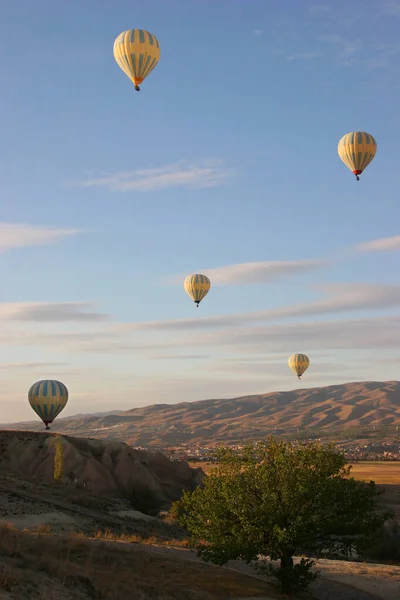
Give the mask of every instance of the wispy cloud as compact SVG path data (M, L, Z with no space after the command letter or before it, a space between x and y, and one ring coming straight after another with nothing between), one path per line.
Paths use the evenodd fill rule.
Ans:
M327 4L316 4L311 6L310 7L309 11L310 13L311 14L316 14L329 12L333 9Z
M157 351L176 353L177 348L181 349L185 348L188 353L202 349L206 352L212 347L214 356L222 353L255 355L282 352L332 351L341 349L354 350L380 349L399 350L400 317L391 316L359 319L344 319L297 322L294 328L293 323L260 325L241 327L224 327L213 331L199 330L195 336L182 332L164 338L158 335L147 341L140 340L135 336L123 342L116 336L84 342L77 339L68 341L68 349L75 352L98 354L130 354L137 353L142 357L144 352L151 352L150 356ZM65 349L67 342L62 336L54 336L53 345L58 351ZM50 340L41 340L41 342L49 344Z
M290 307L283 307L274 311L269 311L270 317L281 318L294 318L306 316L312 316L328 314L336 314L359 311L395 308L400 306L400 285L354 284L340 284L334 283L315 287L328 297L327 298L308 303Z
M379 310L400 307L400 285L348 284L326 284L315 288L328 297L316 301L303 304L292 305L276 309L231 315L225 315L212 317L136 323L129 323L120 325L121 330L164 331L172 330L179 331L186 331L224 328L236 328L256 322L271 321L276 321L284 319L294 319L311 316L313 317L328 314L337 314L370 310Z
M82 231L77 229L55 228L47 228L24 224L0 223L0 224L0 253L15 248L39 245L44 245L52 243L62 239L82 233Z
M319 54L317 53L297 53L299 54L290 55L285 58L289 61L302 60L312 60L318 58Z
M354 249L357 252L366 253L372 252L376 252L395 251L400 250L400 235L398 236L389 237L375 240L357 245Z
M380 53L382 53L387 56L393 56L399 53L400 51L400 45L397 43L379 43L375 44L374 49Z
M382 3L383 8L383 12L388 15L395 16L400 16L400 2L395 0L389 0L391 1L386 1Z
M342 58L360 51L362 48L362 43L360 39L356 40L356 39L349 40L337 34L324 34L318 36L318 41L328 44L333 45L331 46L336 47Z
M327 295L328 298L307 304L301 305L294 309L288 308L277 309L281 311L281 316L310 316L326 314L335 314L347 312L393 308L400 306L400 285L354 284L349 284L325 284L317 288Z
M182 360L186 361L199 360L206 360L210 358L210 355L206 354L158 354L156 355L152 355L151 358L153 360Z
M254 34L252 35L259 36L263 35L264 31L261 29L254 29L252 33Z
M207 339L207 344L229 348L234 346L240 352L246 351L250 353L263 351L284 352L298 351L307 353L316 350L349 350L374 348L399 349L400 317L378 317L378 318L331 320L316 322L298 323L295 327L291 324L260 326L237 331L225 331L215 332ZM197 345L203 345L200 339L196 339Z
M201 322L194 336L190 329L177 328L173 335L163 333L162 328L140 332L116 326L99 327L93 333L69 332L68 330L38 335L33 332L14 331L12 336L1 333L0 342L9 351L11 347L32 345L36 348L71 354L82 364L91 355L108 364L109 357L125 356L121 363L129 356L129 368L120 367L115 379L110 378L109 366L104 366L104 377L92 377L95 387L109 380L115 388L115 380L127 382L114 393L118 403L133 398L130 382L134 379L140 401L145 397L152 403L155 396L165 401L171 391L171 401L206 398L217 394L234 396L258 391L254 389L256 372L260 373L262 381L260 392L272 391L292 380L286 361L289 355L297 351L311 355L313 368L310 372L311 378L320 376L320 384L327 383L320 373L328 375L330 384L333 378L356 380L377 377L376 352L383 350L394 356L400 352L400 316L381 317L311 320L307 322L265 324L231 318L231 325L223 321L209 331ZM76 391L73 396L85 400L90 396L86 391L87 382L71 372L66 380ZM168 361L179 361L182 354L190 358L178 365L179 375L175 375L168 366ZM395 378L394 364L384 367L387 379ZM196 387L195 398L186 392L185 380ZM201 369L207 376L202 378L198 377L198 360L203 360ZM142 360L151 363L151 375L146 373ZM343 371L342 365L354 364L354 370ZM219 384L212 377L212 371L221 379ZM49 367L50 376L57 373L54 367ZM33 376L25 375L26 387ZM216 361L222 363L220 368L212 369ZM222 365L236 362L232 369ZM60 377L66 376L67 371L61 369ZM235 383L242 380L243 389ZM315 385L316 378L310 380L310 385ZM342 301L338 309L344 309ZM132 363L133 356L139 360ZM245 362L251 366L246 370ZM25 377L21 368L21 379Z
M359 61L362 63L369 69L383 69L386 67L391 66L392 69L396 67L398 63L398 56L400 52L400 44L396 43L376 43L372 45L371 56L364 59L364 61Z
M69 363L63 362L21 362L19 363L0 363L0 371L21 370L23 373L27 370L36 370L38 369L43 370L56 367L58 368L61 367L69 366Z
M375 58L371 58L364 61L365 66L369 69L379 69L384 68L388 66L388 64L387 60L383 58L379 59Z
M286 352L281 352L277 353L273 352L266 352L257 355L249 356L232 356L219 358L218 361L222 363L243 363L248 362L253 364L256 363L262 364L264 365L268 363L280 363L287 360L288 356ZM314 354L314 358L318 357L318 360L329 358L330 360L336 354L332 352L323 352L315 351Z
M103 325L101 329L96 331L87 331L83 332L79 331L52 331L40 332L39 336L37 332L17 330L4 332L0 333L0 347L27 347L31 346L55 349L58 351L86 351L86 346L99 346L104 345L109 341L114 341L124 348L124 342L123 338L119 337L117 328L106 327ZM155 350L155 346L149 346L148 349ZM134 347L131 342L130 348ZM137 345L136 347L142 347Z
M0 319L5 320L27 322L27 321L38 322L76 322L103 321L109 319L108 315L88 309L92 306L90 303L78 302L57 303L45 302L29 302L25 303L14 303L0 304Z
M238 174L236 169L225 166L221 159L205 159L197 164L191 163L186 160L156 168L140 169L122 172L91 178L71 185L87 188L98 187L105 188L115 192L122 192L135 191L148 192L171 187L183 187L196 189L213 187L223 184Z
M327 261L317 260L299 260L297 261L269 261L244 263L209 269L205 271L210 278L213 284L228 285L267 283L274 281L286 276L302 274L327 265Z
M252 360L239 359L234 363L216 361L203 367L204 371L225 373L229 373L233 376L239 376L242 374L251 374L265 379L267 372L272 368L269 360L259 362ZM312 364L313 374L317 374L336 373L340 370L343 375L347 372L354 372L354 364L339 365L336 363L331 363L322 361L318 358L317 360L313 360ZM288 366L287 365L288 353L285 353L279 361L274 362L273 370L275 376L279 375L283 378L287 373Z

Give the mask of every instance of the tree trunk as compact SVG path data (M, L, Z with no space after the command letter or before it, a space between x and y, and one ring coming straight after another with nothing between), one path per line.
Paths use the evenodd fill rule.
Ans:
M280 567L281 569L286 568L288 567L293 568L294 565L293 558L291 555L285 554L281 556L280 561Z
M286 594L290 594L293 590L294 579L293 562L292 552L289 551L281 555L280 560L280 592Z

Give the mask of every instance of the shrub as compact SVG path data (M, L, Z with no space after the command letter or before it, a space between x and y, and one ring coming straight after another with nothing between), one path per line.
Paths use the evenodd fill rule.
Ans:
M256 569L263 574L271 575L277 579L281 592L286 593L306 591L311 583L319 576L319 571L313 573L311 570L315 562L309 559L301 558L300 562L294 566L292 562L288 565L284 567L277 568L273 565L262 560Z
M54 472L53 476L56 481L60 481L64 474L64 456L62 440L59 435L57 436L55 442L54 468Z
M160 499L158 494L148 489L137 489L130 493L129 500L135 510L137 510L147 515L151 516L155 516L158 514L160 507Z
M366 540L361 541L357 547L357 552L361 558L373 560L387 560L396 562L400 562L400 524L394 520L390 520L384 524L378 534Z

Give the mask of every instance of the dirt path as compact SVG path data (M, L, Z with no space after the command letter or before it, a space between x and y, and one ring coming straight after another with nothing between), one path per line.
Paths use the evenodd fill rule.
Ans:
M377 596L372 594L357 587L352 586L326 578L321 577L321 579L314 582L310 589L310 591L316 600L388 600L389 596L384 595L382 596ZM398 600L398 595L397 597L393 600Z
M366 593L373 594L377 597L386 600L400 600L400 567L387 565L363 563L356 563L345 561L338 561L320 560L317 565L317 569L320 569L325 580L333 580L339 584L353 586Z
M321 571L321 578L312 584L310 591L317 600L400 600L400 567L394 567L375 564L354 563L345 561L338 561L320 560L317 565L317 569ZM184 560L201 561L194 551L146 545L141 550L159 553L172 553ZM254 568L240 561L230 561L225 568L243 572L257 578Z
M319 560L315 569L320 571L321 575L310 587L311 594L318 600L400 600L400 567L375 564L358 563L343 561ZM252 567L236 561L230 567L251 574Z

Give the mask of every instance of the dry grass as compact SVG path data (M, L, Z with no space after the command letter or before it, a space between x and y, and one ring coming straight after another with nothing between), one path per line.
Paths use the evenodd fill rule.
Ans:
M211 462L193 461L195 462L189 462L190 467L195 468L201 468L207 474L209 474L212 470L217 468L218 464Z
M0 590L8 592L12 591L19 583L19 580L13 575L8 572L7 573L7 569L4 569L2 573L0 575Z
M277 598L281 597L263 582L240 573L184 559L176 555L177 551L171 550L171 556L153 551L147 546L137 546L142 541L133 536L119 536L118 543L114 543L115 536L108 532L98 534L96 539L87 539L77 536L62 536L24 531L18 531L9 526L2 526L0 530L0 589L9 592L9 597L21 600L37 598L44 600L100 598L110 600L208 600L227 598L259 598L264 597Z
M158 536L152 535L146 537L139 534L116 534L107 528L105 531L100 531L96 532L94 539L127 543L133 544L132 543L148 545L159 545L167 547L186 548L191 548L190 539L169 539L159 538ZM77 537L84 537L80 534L77 534Z

